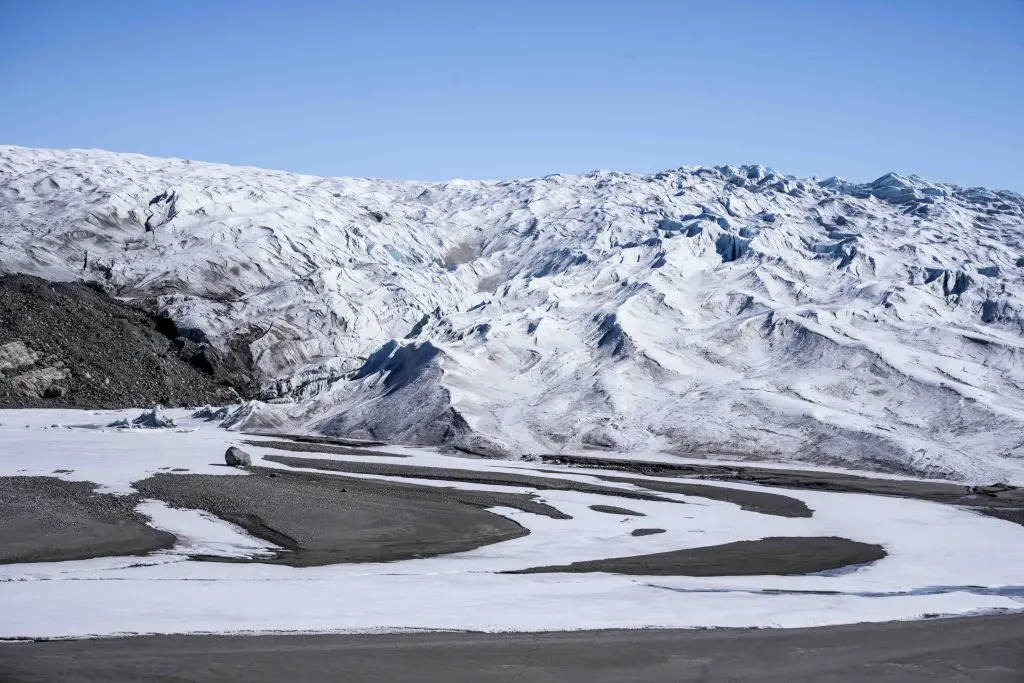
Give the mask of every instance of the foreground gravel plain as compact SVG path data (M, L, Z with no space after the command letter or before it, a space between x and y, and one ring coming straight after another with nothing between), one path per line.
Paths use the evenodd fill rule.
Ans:
M909 622L896 622L799 629L652 631L603 631L527 634L429 633L368 635L159 636L118 639L0 644L0 679L6 683L102 683L186 681L197 683L278 683L282 681L370 683L514 683L621 683L628 680L646 683L720 682L807 683L931 683L950 681L981 683L1018 683L1024 679L1024 614Z

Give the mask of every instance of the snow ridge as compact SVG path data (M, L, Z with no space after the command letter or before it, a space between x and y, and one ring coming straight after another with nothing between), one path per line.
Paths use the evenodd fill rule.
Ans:
M219 346L247 339L256 368L266 377L263 399L233 421L236 427L300 429L414 445L442 445L493 456L590 449L803 462L973 480L1024 480L1024 198L1011 192L953 186L891 173L867 184L791 177L762 166L687 167L648 175L606 172L503 181L400 182L311 176L89 150L63 151L0 147L0 271L105 282L120 297L155 297L180 329Z

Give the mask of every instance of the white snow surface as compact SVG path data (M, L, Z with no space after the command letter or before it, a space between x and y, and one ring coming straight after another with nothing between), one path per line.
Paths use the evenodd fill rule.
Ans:
M1024 609L1024 527L940 504L886 497L778 489L767 490L803 500L815 513L809 518L786 518L744 511L734 504L697 497L663 494L687 505L632 499L624 504L646 517L630 517L592 511L590 504L624 505L620 497L419 479L416 484L531 492L573 518L559 520L504 508L492 509L530 529L530 535L462 553L407 561L298 568L277 565L200 562L188 559L194 553L259 557L272 547L205 513L171 509L153 500L139 505L155 524L180 536L175 548L148 556L0 566L0 638L73 637L143 633L230 632L351 632L467 629L489 631L528 631L602 628L795 627ZM0 475L42 475L95 482L106 491L129 492L134 481L171 468L230 476L248 476L230 468L214 466L227 446L239 443L239 436L188 417L188 411L168 411L185 429L130 431L69 425L106 424L123 414L33 410L0 412ZM628 576L611 574L500 574L506 570L712 545L773 536L833 536L883 545L889 555L876 563L816 575L689 578ZM527 473L593 481L587 471L544 464L539 472L532 463L453 457L422 449L394 448L402 464ZM263 458L274 451L246 446L256 465L286 468ZM630 531L643 527L664 528L666 533L635 538ZM346 460L360 457L304 453L304 457ZM715 482L716 487L756 488ZM634 488L629 484L602 483L607 486Z
M61 151L0 147L0 271L105 282L120 297L156 297L181 331L224 348L243 337L266 381L264 399L235 420L237 427L307 431L411 445L443 445L496 456L606 448L619 453L667 453L839 466L983 482L1024 480L1024 199L1015 193L953 186L890 173L869 184L789 177L762 166L685 168L648 175L607 172L504 181L398 182L353 178L328 178L89 150Z
M150 526L174 534L178 541L172 551L176 554L237 558L248 558L269 557L281 548L271 543L253 537L239 527L216 517L205 511L176 509L158 500L146 500L135 509L148 518Z

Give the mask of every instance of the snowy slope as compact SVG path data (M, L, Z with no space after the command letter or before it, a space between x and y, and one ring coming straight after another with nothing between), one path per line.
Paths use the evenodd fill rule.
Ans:
M867 185L793 178L762 167L685 168L649 175L604 172L513 181L428 183L318 177L94 151L58 151L0 147L0 268L60 279L88 278L106 282L121 296L158 296L179 327L222 346L242 338L266 379L265 403L250 407L239 426L302 429L409 444L451 446L495 455L597 448L639 453L656 451L809 462L977 480L1024 478L1024 198L1014 193L955 187L891 174Z

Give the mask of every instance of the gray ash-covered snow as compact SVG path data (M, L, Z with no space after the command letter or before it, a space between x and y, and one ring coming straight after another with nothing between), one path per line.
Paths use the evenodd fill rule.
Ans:
M192 406L233 401L239 394L228 384L190 364L173 341L160 331L158 321L138 308L108 296L100 288L79 282L53 282L26 275L0 276L0 407L49 407L114 408L160 404L168 406Z

